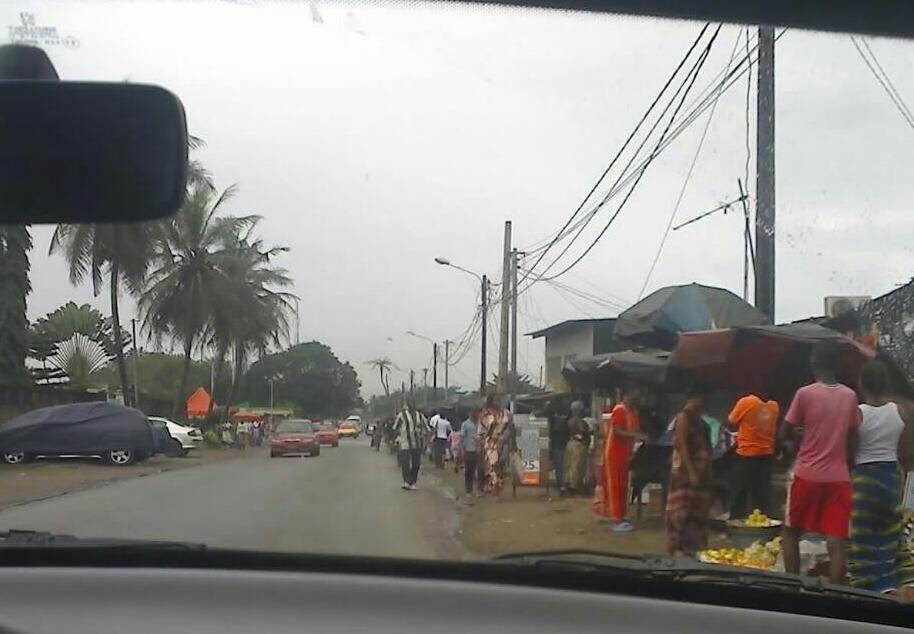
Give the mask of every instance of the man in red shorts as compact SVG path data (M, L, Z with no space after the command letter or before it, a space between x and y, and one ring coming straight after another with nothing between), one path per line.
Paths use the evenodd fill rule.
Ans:
M804 532L817 532L825 535L830 561L830 581L837 584L845 582L845 542L847 538L851 511L851 489L848 462L861 420L856 394L853 390L837 382L837 374L841 357L841 349L833 343L822 343L813 350L811 363L816 382L798 390L785 417L785 435L799 437L799 446L788 490L782 545L786 572L799 573L799 541Z

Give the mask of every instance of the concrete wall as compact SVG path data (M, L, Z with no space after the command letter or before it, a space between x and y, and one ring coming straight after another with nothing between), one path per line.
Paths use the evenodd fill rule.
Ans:
M567 361L577 358L594 355L594 343L593 326L588 324L575 327L570 327L562 331L546 336L545 353L546 362L545 377L546 389L559 392L567 391L568 387L563 378L561 371Z

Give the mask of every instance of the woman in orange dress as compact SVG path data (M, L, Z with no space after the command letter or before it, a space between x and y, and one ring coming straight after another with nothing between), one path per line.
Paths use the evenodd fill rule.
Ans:
M629 532L635 528L626 517L629 482L629 470L633 448L636 441L647 441L647 436L640 431L640 418L638 410L641 395L639 386L630 385L625 388L623 400L614 407L604 429L603 476L604 487L597 489L597 499L594 507L595 513L609 518L613 523L613 532Z

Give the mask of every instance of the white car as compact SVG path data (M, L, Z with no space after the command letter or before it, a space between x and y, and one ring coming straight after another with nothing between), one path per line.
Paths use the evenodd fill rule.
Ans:
M203 441L202 434L199 429L193 427L182 425L163 417L155 417L151 416L147 418L152 422L166 423L165 424L170 436L176 440L181 446L181 456L185 455L191 450L202 445Z

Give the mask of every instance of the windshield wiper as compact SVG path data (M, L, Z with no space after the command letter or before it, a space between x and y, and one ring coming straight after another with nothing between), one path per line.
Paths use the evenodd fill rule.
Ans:
M498 564L510 564L543 568L553 568L625 575L653 579L689 582L702 582L769 589L779 591L796 591L821 595L829 595L907 605L896 596L827 583L818 578L764 570L699 562L695 560L661 555L632 555L610 552L571 549L514 553L494 557L491 561Z
M75 548L82 549L115 549L138 550L164 550L197 551L206 549L205 544L191 542L98 538L80 538L72 535L30 530L14 530L0 531L0 549L58 548L67 549Z

